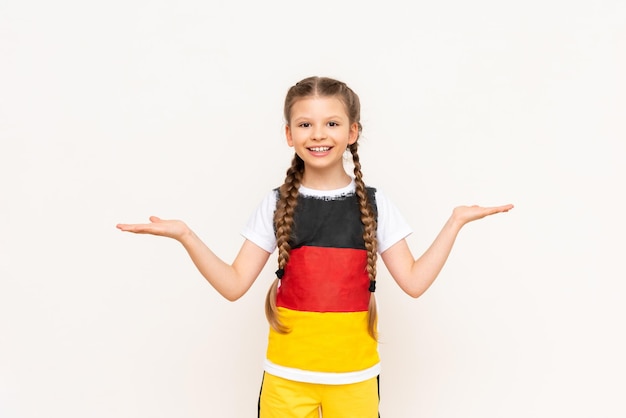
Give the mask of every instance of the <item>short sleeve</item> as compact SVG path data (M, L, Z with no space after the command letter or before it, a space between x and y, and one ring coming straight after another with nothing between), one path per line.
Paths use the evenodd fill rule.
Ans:
M398 242L405 238L413 232L411 228L398 209L384 194L377 190L375 196L378 215L378 228L377 232L378 248L378 252L382 253Z
M248 240L252 242L269 253L273 253L276 247L276 241L273 222L273 218L276 207L277 197L277 191L274 190L267 195L251 215L243 229L241 231L241 235Z

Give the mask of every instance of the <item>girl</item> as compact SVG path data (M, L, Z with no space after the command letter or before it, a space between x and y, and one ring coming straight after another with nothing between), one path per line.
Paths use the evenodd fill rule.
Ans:
M122 231L145 233L173 238L181 243L202 275L227 300L236 300L249 289L274 251L278 248L278 268L275 279L266 297L266 313L270 326L264 377L259 402L259 416L276 418L347 417L371 418L378 416L378 377L380 369L377 345L375 289L377 257L379 253L388 270L403 291L416 298L427 290L441 270L463 225L492 214L509 211L513 205L495 207L463 206L456 208L430 247L416 261L404 239L412 232L392 203L379 191L364 184L357 148L361 131L359 98L346 84L330 78L309 77L289 88L284 104L285 132L288 145L294 148L295 154L282 186L268 194L242 231L245 240L232 265L222 261L181 221L151 217L149 224L118 224ZM345 151L351 152L354 168L353 178L344 170L343 159Z

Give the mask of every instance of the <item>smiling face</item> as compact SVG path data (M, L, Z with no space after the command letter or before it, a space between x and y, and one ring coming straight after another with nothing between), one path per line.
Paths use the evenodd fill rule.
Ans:
M304 180L314 181L313 176L345 182L347 175L343 167L343 154L347 147L355 142L358 138L358 123L351 122L342 101L333 96L327 97L312 96L297 100L292 106L286 130L287 144L292 147L305 164L305 173Z

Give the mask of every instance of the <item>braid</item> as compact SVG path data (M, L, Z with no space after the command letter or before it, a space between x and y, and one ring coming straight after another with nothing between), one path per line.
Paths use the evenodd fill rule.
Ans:
M377 240L376 236L377 228L377 223L365 186L361 169L360 159L358 155L358 141L348 146L353 158L356 193L359 201L361 220L364 226L363 238L367 252L367 270L370 281L376 281L377 245ZM375 339L377 339L376 323L377 319L377 311L374 293L371 292L368 313L368 333Z
M289 258L290 246L289 242L291 237L294 221L294 210L297 204L298 190L301 183L304 170L304 162L298 155L294 155L291 166L287 171L285 180L279 191L279 197L274 215L278 253L278 265L279 271L278 276L281 277ZM276 297L278 286L279 278L276 278L272 284L266 296L265 310L268 321L275 330L281 333L286 333L290 330L282 324L278 318L276 303Z

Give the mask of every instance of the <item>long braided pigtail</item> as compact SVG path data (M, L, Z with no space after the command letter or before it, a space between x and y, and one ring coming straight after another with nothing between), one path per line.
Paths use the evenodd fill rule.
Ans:
M289 253L291 248L289 243L294 223L294 210L297 204L298 190L301 183L304 170L304 161L296 154L293 159L290 167L287 171L285 180L279 191L279 197L274 215L274 223L276 231L277 246L278 252L278 269L276 273L277 277L272 284L266 296L265 311L268 322L273 329L280 333L288 333L290 329L280 322L276 305L276 298L279 281L283 276L285 267L289 259Z
M370 281L370 298L368 310L368 333L377 341L377 308L374 294L376 275L377 253L377 240L376 236L377 226L376 218L366 190L361 169L360 159L358 155L358 141L348 146L353 158L356 192L358 199L360 208L361 220L364 226L363 238L367 252L367 270Z

